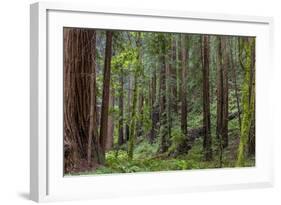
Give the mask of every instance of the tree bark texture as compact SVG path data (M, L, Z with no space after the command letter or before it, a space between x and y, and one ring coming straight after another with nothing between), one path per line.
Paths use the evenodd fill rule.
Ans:
M181 129L183 134L186 135L187 135L187 74L188 56L188 52L186 46L186 36L183 34L181 34L181 58L182 62L181 71Z
M102 164L104 163L105 157L105 149L108 132L108 122L109 102L110 82L111 65L112 45L112 31L107 31L106 34L106 39L105 58L104 66L103 81L103 88L102 103L101 116L100 135L100 143L102 150L102 155L103 159L102 160Z
M96 103L95 94L96 90L95 79L95 44L96 34L94 29L64 28L64 107L64 168L65 172L70 172L78 169L83 162L92 161L92 154L98 163L99 161L99 147L98 138L96 131Z
M252 72L255 67L255 56L254 47L255 41L254 39L246 38L242 38L242 36L239 43L243 45L239 52L244 52L245 54L245 59L239 59L242 64L241 67L245 68L244 69L245 75L243 83L242 92L242 97L243 113L241 130L240 141L238 151L237 166L245 166L246 150L249 139L249 135L251 130L251 124L253 120L254 114L255 103L254 84L255 83L251 82L254 78L253 76L250 76L254 73ZM239 56L242 57L242 54Z
M204 134L203 145L205 160L210 161L212 158L212 144L211 131L210 110L210 102L209 75L209 38L206 34L203 38L203 56L202 60L203 64L202 63L203 77L203 122Z
M221 139L221 141L223 148L227 147L228 145L228 64L228 55L226 43L227 40L226 37L219 37L218 54L218 60L217 81L217 137Z

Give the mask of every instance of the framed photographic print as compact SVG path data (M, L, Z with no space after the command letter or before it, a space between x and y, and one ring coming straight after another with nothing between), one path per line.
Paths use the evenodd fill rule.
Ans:
M271 114L265 108L269 106L267 98L270 81L272 42L272 19L268 17L257 17L198 13L179 11L162 11L116 8L97 8L93 5L54 3L37 3L31 5L31 87L31 149L30 153L31 167L30 198L35 201L63 200L136 195L140 194L165 193L272 186L273 180L272 146L273 142L270 132L270 124Z

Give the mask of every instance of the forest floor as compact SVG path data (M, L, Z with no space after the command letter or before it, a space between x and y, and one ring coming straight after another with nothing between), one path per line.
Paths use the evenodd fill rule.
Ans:
M143 140L137 143L135 147L133 160L129 160L127 152L125 150L125 146L118 150L113 150L106 153L106 162L105 166L96 167L95 170L79 172L71 175L89 175L98 174L121 173L146 172L157 171L187 170L198 169L203 169L220 168L220 150L219 150L215 139L213 143L213 161L204 161L203 150L202 146L203 140L201 136L195 140L193 145L187 154L180 155L176 157L170 157L166 154L158 154L159 145L160 144L156 142L151 145L147 140ZM239 139L236 134L232 133L232 130L229 130L229 146L223 150L222 167L227 168L235 167L235 165L237 158L237 150L239 143ZM245 167L250 167L255 166L255 157L251 157L246 159Z
M197 136L187 153L175 156L173 156L171 148L177 147L176 138L177 133L172 131L172 143L168 151L162 154L159 153L160 137L157 137L155 142L151 144L145 137L139 137L134 147L133 159L129 161L127 150L127 144L122 145L119 149L111 150L106 153L106 162L104 166L95 167L90 170L85 169L66 174L67 176L76 175L90 175L99 174L122 173L147 172L160 171L186 170L201 169L226 168L232 168L236 167L237 155L240 134L238 120L236 119L228 122L228 146L223 150L222 159L222 164L220 167L220 150L219 142L214 133L216 133L215 124L212 125L212 141L213 159L209 161L204 160L203 143L203 136ZM202 124L202 118L194 117L190 122L190 129L198 126ZM255 166L255 156L248 157L246 159L244 167L251 167ZM117 144L118 135L116 132L115 140L115 144ZM215 114L215 109L213 109L212 117L214 120ZM196 116L194 114L190 116Z

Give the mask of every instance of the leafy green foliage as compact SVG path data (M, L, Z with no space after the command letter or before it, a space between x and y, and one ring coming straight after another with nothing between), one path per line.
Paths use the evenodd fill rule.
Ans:
M217 53L218 47L217 36L210 36L210 67L209 72L211 129L213 157L213 161L204 161L203 136L197 136L187 153L174 156L170 153L175 153L178 148L187 138L182 132L181 125L181 107L182 55L180 34L141 32L115 31L113 41L113 53L111 61L111 89L114 90L115 105L109 109L109 113L114 119L114 147L106 153L106 165L94 167L92 171L82 173L85 174L98 174L144 172L153 171L185 170L211 168L220 168L220 142L216 135L217 105L217 71L219 62ZM188 130L199 128L203 126L203 88L201 35L189 35L183 44L187 51L187 77L186 81L187 99L187 122ZM251 59L249 59L249 48L240 53L240 59L237 52L239 46L246 47L239 42L237 37L228 37L231 44L231 53L237 72L238 95L241 108L245 108L240 101L247 99L245 93L248 89L248 82L249 74L245 68L249 68ZM229 146L223 150L222 159L222 167L235 167L239 149L240 131L238 118L228 122ZM97 45L97 75L96 79L97 87L96 94L98 107L101 103L103 77L102 72L104 57L105 34L99 30ZM129 134L125 144L117 146L119 132L118 128L121 110L118 104L120 95L123 97L123 105L124 135L128 125ZM237 113L237 102L232 73L229 71L228 109L229 113ZM241 148L243 153L243 164L239 163L239 166L252 166L256 163L254 157L244 157L246 141L246 135L250 126L243 126L244 140ZM160 154L160 140L163 135L167 136L169 143L167 151ZM163 69L165 77L165 89L161 88L160 81ZM159 113L159 119L152 125L153 110ZM164 94L166 109L160 112L161 98ZM155 130L155 138L153 142L148 140L153 126ZM245 62L244 70L239 64L239 60ZM152 91L152 81L156 89ZM151 101L153 91L155 99ZM171 94L170 89L176 87ZM161 121L165 116L168 120ZM243 121L250 121L246 117ZM241 93L245 95L242 100ZM251 105L247 105L249 111ZM168 127L171 128L168 135ZM141 128L141 134L137 133Z
M165 156L157 154L159 147L159 143L150 144L147 140L144 140L137 145L134 151L134 159L129 161L127 152L123 150L118 150L109 151L106 155L106 165L98 168L93 172L82 173L85 174L97 174L120 173L149 172L154 171L164 171L181 170L204 169L219 168L219 161L218 154L215 154L215 157L213 161L204 161L202 146L202 139L200 138L194 141L194 143L191 149L187 154L179 156L175 158L170 158ZM223 166L226 167L235 167L236 160L235 156L237 149L237 137L232 137L230 140L230 144L228 148L224 151ZM181 140L181 136L176 128L173 132L174 139L174 143ZM254 158L247 158L244 166L254 166L255 162ZM216 153L219 150L214 149Z
M171 143L172 141L170 148L169 147L169 152L172 152L176 150L178 146L182 143L185 138L186 137L182 134L181 129L179 123L176 124L178 125L174 125L171 130Z

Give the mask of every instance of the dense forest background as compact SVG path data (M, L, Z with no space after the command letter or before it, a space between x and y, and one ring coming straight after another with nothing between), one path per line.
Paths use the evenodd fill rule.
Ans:
M122 173L130 172L198 169L207 168L255 166L255 37L183 34L100 30L80 28L64 28L64 174L75 174Z

